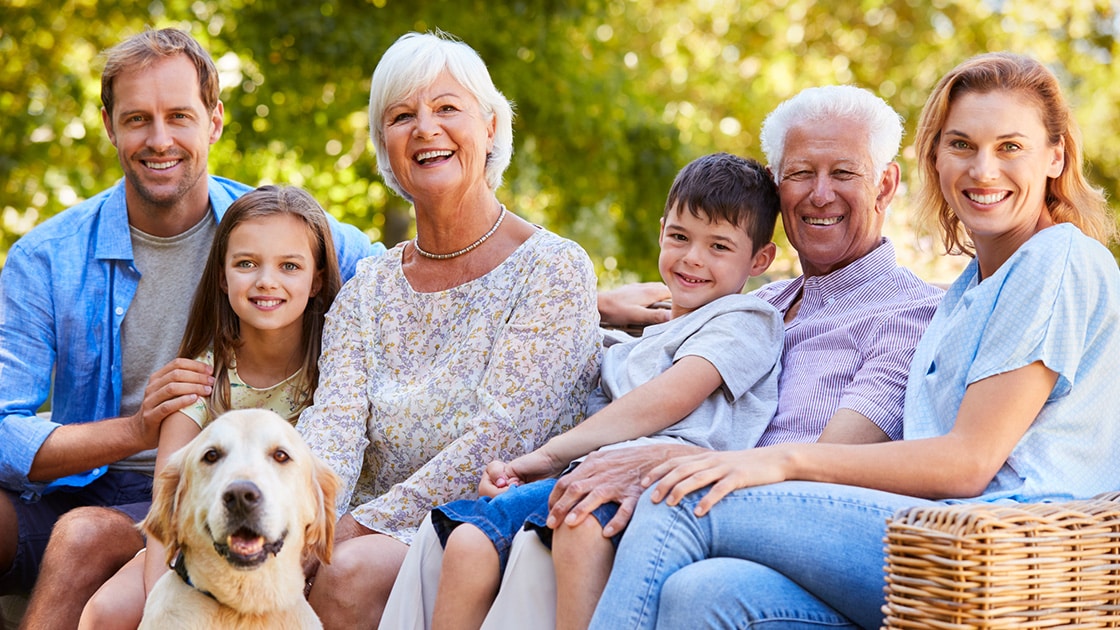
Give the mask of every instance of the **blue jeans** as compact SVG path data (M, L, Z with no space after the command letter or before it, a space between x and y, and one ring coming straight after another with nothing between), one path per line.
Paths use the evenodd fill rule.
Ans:
M492 542L499 556L499 569L504 572L513 539L527 522L539 522L542 526L547 517L549 496L557 479L543 479L513 487L495 497L482 497L471 500L458 500L434 508L431 513L431 523L439 537L441 545L446 546L448 538L455 527L461 524L470 524L482 531Z
M549 512L549 497L558 479L550 478L531 482L514 487L495 497L482 497L472 500L457 500L434 508L431 512L431 522L444 548L452 531L460 524L470 524L482 531L490 540L498 553L500 570L504 574L514 537L524 528L535 531L545 546L552 549L552 530L545 525ZM619 503L608 502L596 508L592 514L603 528L617 514ZM610 538L616 549L622 536L621 531Z
M617 553L611 576L591 626L593 630L629 628L880 627L883 598L883 542L887 519L904 507L935 504L926 500L862 488L809 482L787 482L734 491L716 504L708 515L698 518L692 511L707 489L691 493L676 507L651 502L648 491L641 499Z

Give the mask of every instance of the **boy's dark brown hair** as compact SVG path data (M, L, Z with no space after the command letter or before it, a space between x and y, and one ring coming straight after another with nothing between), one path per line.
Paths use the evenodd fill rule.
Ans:
M663 219L675 208L687 209L693 216L711 221L725 221L745 231L751 239L754 251L771 242L780 208L777 186L764 167L756 161L726 153L713 153L693 160L678 173L669 192L664 211Z

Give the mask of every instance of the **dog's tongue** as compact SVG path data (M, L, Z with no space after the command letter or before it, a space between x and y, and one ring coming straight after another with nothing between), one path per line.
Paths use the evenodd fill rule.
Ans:
M251 535L246 532L239 531L229 536L227 543L231 552L243 556L253 556L261 552L263 549L265 541L264 537L257 535Z

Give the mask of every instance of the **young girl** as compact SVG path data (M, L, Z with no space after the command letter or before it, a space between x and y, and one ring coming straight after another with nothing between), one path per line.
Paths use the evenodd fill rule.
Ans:
M307 192L293 187L262 186L234 201L219 224L211 251L195 294L179 355L212 364L215 381L211 396L177 412L163 420L155 467L157 476L172 454L192 439L213 418L227 410L242 408L267 408L294 422L311 401L317 383L321 336L326 313L341 285L337 257L325 211ZM82 613L80 628L137 628L147 593L167 569L163 545L149 537L146 551L136 556L94 594Z

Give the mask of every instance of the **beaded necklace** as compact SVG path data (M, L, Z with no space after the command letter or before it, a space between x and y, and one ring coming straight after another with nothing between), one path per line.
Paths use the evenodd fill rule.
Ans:
M471 244L461 249L451 253L445 254L437 254L428 252L421 248L418 243L418 238L414 238L412 243L417 252L421 255L429 259L442 260L450 259L460 256L469 252L480 246L498 230L503 220L506 213L506 209L504 205L500 204L500 211L499 216L492 228Z

